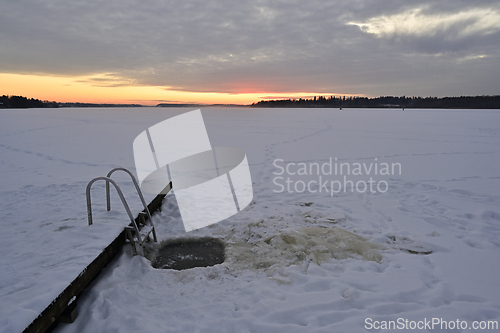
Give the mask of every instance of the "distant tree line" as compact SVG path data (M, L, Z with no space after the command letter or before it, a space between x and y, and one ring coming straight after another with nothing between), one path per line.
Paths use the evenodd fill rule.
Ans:
M20 96L10 96L4 95L0 97L0 108L56 108L60 106L57 102L43 101L37 99Z
M142 105L136 104L104 104L71 102L69 103L60 103L53 101L42 101L37 99L20 96L10 96L4 95L0 97L0 108L47 108L70 107L135 107L139 107Z
M500 109L500 94L493 96L471 96L449 97L438 98L436 97L409 97L403 96L399 97L389 96L383 96L374 98L360 97L331 96L329 97L320 96L309 99L303 99L263 100L250 106L255 107L312 108L316 107L321 108L453 108Z
M64 103L59 103L60 108L61 107L74 107L85 108L100 107L98 108L107 107L142 107L142 105L138 104L122 104L96 103L91 103L71 102L66 102Z

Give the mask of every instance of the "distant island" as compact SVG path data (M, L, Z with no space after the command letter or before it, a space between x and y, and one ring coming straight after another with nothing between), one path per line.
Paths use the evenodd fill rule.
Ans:
M333 96L327 97L321 96L308 99L301 99L262 100L251 105L253 107L276 108L455 108L478 109L500 109L500 94L493 96L471 96L449 97L438 98L436 97L409 97L403 96L401 97L387 96L373 98L361 97L347 97Z
M203 107L207 105L199 104L190 104L172 103L161 103L155 106L158 107L195 107L193 108L199 107Z
M194 108L207 107L247 107L250 105L230 104L196 104L192 103L188 104L176 103L161 103L155 106L158 107L190 107Z
M77 102L73 103L59 103L59 107L78 107L82 108L101 107L142 107L142 105L138 104L123 104L95 103L84 103Z

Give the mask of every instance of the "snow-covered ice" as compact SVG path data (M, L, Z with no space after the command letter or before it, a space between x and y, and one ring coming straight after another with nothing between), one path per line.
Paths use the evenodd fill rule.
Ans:
M174 194L167 195L162 212L153 216L160 240L193 237L216 237L226 242L226 261L219 265L180 271L155 269L146 257L132 257L126 248L84 292L78 301L78 317L73 324L59 324L56 332L349 332L380 331L367 324L402 319L417 323L438 318L447 321L492 323L500 320L500 110L448 110L288 109L208 108L201 109L212 146L241 148L247 155L254 188L254 201L237 215L205 228L185 234ZM129 220L114 192L111 213L105 210L104 183L93 186L94 224L88 227L84 190L89 180L119 166L134 169L132 141L145 128L191 109L161 108L127 108L119 109L58 109L0 110L0 156L2 228L0 286L0 332L21 332L123 228ZM401 165L401 172L349 175L347 180L367 182L370 177L389 186L373 193L335 187L332 196L332 181L343 182L343 176L321 173L329 191L322 188L317 174L299 171L301 165L328 165L331 161L350 165ZM117 173L115 177L124 191L134 213L142 209L128 176ZM473 331L468 329L441 329L440 325L410 331L446 332ZM292 190L280 192L288 176ZM288 166L293 175L279 174Z

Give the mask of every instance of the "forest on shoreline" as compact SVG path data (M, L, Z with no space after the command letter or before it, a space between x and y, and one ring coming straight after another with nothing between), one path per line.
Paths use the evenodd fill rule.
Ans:
M52 101L42 101L37 99L24 97L25 96L10 96L4 95L0 97L0 108L43 108L76 107L87 107L85 108L94 107L140 107L143 105L135 104L107 104L97 103L63 102L63 103Z
M362 97L349 97L333 96L327 97L321 96L308 99L301 99L263 100L257 103L252 104L252 107L258 107L273 108L277 107L284 108L378 108L454 108L477 109L500 109L500 94L493 96L474 96L444 97L440 98L436 97L409 97L403 96L399 97L391 96L383 96L374 98Z
M0 97L0 108L59 108L59 103L52 101L42 101L37 99L24 97L25 96L10 96L4 95Z

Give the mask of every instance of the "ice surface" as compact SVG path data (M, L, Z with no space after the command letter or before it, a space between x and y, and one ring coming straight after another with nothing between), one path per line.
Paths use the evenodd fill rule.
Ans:
M154 269L147 259L123 252L78 300L77 319L73 324L60 324L56 332L284 332L364 332L365 319L382 320L438 318L467 321L500 319L500 112L496 110L376 110L288 109L223 109L202 109L211 145L238 147L246 153L254 187L253 201L248 207L227 220L189 233L189 237L214 237L224 241L231 256L221 265L179 271ZM150 126L191 109L119 109L0 110L0 156L2 229L5 236L0 244L0 332L20 332L44 308L127 221L127 217L114 193L111 213L105 211L104 186L93 186L94 226L86 225L85 186L91 178L104 175L116 165L134 169L132 143L136 136ZM386 193L361 193L346 191L332 195L324 191L276 192L274 159L290 162L326 162L332 157L347 163L377 162L402 163L402 174L379 177L390 185ZM174 195L167 195L162 212L154 218L160 240L186 237ZM115 175L135 213L143 209L128 178ZM293 175L291 181L317 181L317 176Z

